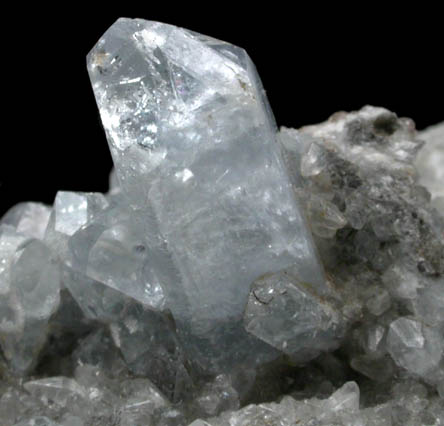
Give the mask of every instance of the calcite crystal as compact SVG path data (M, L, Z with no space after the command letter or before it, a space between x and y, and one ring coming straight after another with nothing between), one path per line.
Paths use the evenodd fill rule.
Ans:
M442 184L444 138L443 123L418 134L413 122L382 108L367 106L356 112L335 114L323 124L278 131L255 68L244 49L170 25L136 19L118 19L88 54L88 70L114 162L108 194L59 191L52 207L33 202L14 205L0 221L0 424L7 426L181 426L284 426L303 425L410 426L444 424L444 218Z

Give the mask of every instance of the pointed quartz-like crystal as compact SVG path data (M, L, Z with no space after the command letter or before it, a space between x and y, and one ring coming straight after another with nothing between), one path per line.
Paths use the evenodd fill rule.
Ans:
M111 26L88 55L88 69L122 190L133 207L143 211L158 223L159 233L170 251L172 261L179 272L179 282L163 283L169 298L170 308L176 320L194 336L206 336L217 327L230 322L241 322L251 283L261 275L295 265L302 280L322 287L324 278L310 235L283 165L276 138L276 127L255 68L245 51L235 46L170 25L136 19L122 18Z

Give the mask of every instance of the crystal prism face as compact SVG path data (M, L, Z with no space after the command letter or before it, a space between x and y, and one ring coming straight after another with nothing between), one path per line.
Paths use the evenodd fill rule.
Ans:
M305 359L317 356L320 351L331 350L337 346L344 332L340 313L330 304L315 294L311 286L301 283L287 271L282 271L278 273L262 277L253 283L244 317L244 323L247 331L287 354L295 356L302 353Z
M181 300L171 300L171 310L177 319L187 323L196 334L204 334L214 326L215 322L241 319L252 281L262 274L276 271L297 263L301 278L312 282L323 283L323 274L315 253L310 235L284 169L275 137L276 128L255 69L245 50L174 26L142 20L119 19L103 36L88 56L88 69L121 186L131 203L138 208L152 210L180 275Z

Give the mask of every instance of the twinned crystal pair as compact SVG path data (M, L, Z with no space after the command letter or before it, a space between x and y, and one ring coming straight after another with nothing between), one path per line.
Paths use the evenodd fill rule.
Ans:
M322 124L278 131L255 68L243 49L169 24L120 18L101 38L88 56L88 69L115 166L108 194L59 191L51 208L39 203L22 203L10 209L0 223L0 416L9 425L76 426L101 425L286 426L301 424L395 425L440 424L444 421L444 216L442 184L443 125L420 134L427 144L418 139L413 123L382 108L366 107L354 113L338 113Z

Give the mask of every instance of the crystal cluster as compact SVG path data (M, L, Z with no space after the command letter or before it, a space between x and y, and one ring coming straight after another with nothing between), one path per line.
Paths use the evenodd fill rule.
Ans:
M120 18L101 38L88 56L88 69L114 163L108 194L59 191L52 207L32 202L13 206L0 221L0 419L5 426L121 426L376 425L444 425L444 250L443 169L444 125L438 125L417 135L413 122L381 108L365 107L358 112L334 114L327 122L297 130L284 128L278 131L255 68L244 49L168 24Z

